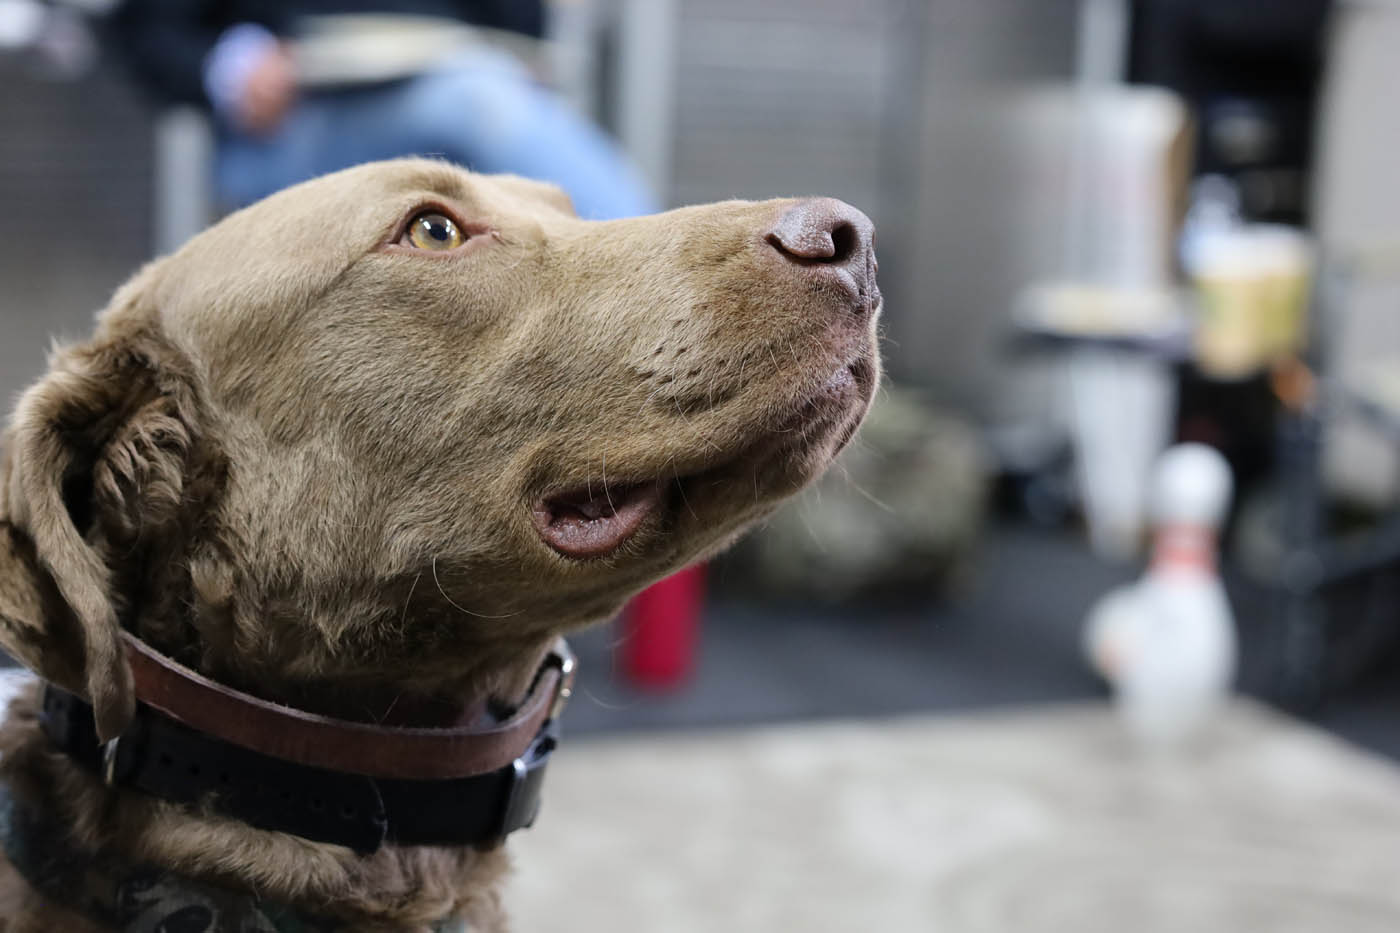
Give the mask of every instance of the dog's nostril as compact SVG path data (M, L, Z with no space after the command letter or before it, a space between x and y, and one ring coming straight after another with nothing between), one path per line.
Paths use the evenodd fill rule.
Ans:
M833 247L833 254L830 261L836 264L840 264L848 262L858 249L859 235L852 224L843 222L837 225L831 232L831 236Z
M766 242L783 255L800 264L815 263L863 270L873 252L874 227L869 218L852 206L834 198L814 198L800 201L789 207L765 235Z

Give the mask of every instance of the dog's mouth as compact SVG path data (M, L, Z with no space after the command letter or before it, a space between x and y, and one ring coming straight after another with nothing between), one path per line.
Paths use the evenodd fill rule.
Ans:
M537 531L545 543L564 556L579 559L603 557L617 550L632 536L649 516L661 509L664 498L663 484L658 481L624 484L606 484L572 490L540 499L532 510L532 517Z
M838 366L827 380L799 409L799 419L826 418L849 419L852 423L852 433L859 424L874 390L875 366L868 355L862 355L849 364ZM844 447L848 436L837 447Z
M684 501L689 505L703 500L708 490L749 472L755 484L762 464L816 447L827 447L830 452L822 458L826 462L849 443L861 421L874 391L876 368L872 357L866 352L852 362L838 366L816 390L799 397L784 414L744 448L713 460L688 473L675 473L671 477L627 482L593 483L540 497L530 509L535 530L545 544L564 557L582 560L604 558L614 554L636 534L650 518L663 512L672 501Z
M829 456L834 458L851 440L863 419L874 393L877 370L873 357L868 353L863 353L850 362L836 367L823 384L798 403L786 420L773 431L774 438L796 435L803 441L815 442L820 440L824 431L840 432Z

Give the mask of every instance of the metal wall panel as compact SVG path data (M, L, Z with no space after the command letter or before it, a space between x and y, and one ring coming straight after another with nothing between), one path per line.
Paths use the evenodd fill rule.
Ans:
M936 387L944 397L983 413L996 412L1008 363L999 357L1013 296L1031 277L1044 274L1050 243L1060 232L1049 223L1027 225L1020 209L1024 197L1037 183L1025 164L1019 93L1042 82L1067 82L1074 68L1077 0L875 0L865 3L809 0L681 0L676 40L675 143L671 198L677 204L731 197L826 194L848 199L877 222L891 369L898 377Z
M0 408L7 411L15 393L41 373L48 344L54 336L80 337L90 330L93 313L104 306L112 290L148 257L150 238L150 119L123 78L103 68L77 81L46 78L23 66L21 59L0 57L0 216Z
M684 203L734 197L822 194L839 196L874 214L878 210L880 157L885 113L890 13L901 4L892 0L854 4L832 0L770 0L760 3L737 0L688 0L681 4L678 28L673 200Z

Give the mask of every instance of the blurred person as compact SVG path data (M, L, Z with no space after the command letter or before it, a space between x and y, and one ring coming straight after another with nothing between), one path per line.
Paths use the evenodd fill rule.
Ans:
M224 207L241 207L296 182L363 162L411 154L439 156L480 172L508 172L553 182L566 189L581 217L599 219L647 213L657 209L650 192L615 143L536 79L518 59L473 37L468 27L495 29L538 39L544 32L544 8L539 0L261 0L126 0L111 17L112 35L140 81L163 102L201 104L213 113L217 143L215 185ZM334 49L338 37L345 55L338 72L316 74L307 72L306 42Z

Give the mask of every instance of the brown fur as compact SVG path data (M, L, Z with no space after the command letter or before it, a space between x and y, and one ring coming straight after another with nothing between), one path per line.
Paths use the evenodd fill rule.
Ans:
M220 681L273 700L371 721L399 702L519 697L543 646L555 635L607 617L645 583L713 552L819 473L862 417L875 376L872 315L853 327L846 295L765 245L763 235L790 202L732 202L607 223L577 221L555 189L512 177L478 177L436 162L411 160L363 166L290 189L228 218L120 288L89 342L56 351L48 375L18 401L0 463L0 643L44 677L91 697L103 736L118 734L134 707L117 633L121 626ZM503 927L497 883L506 866L503 851L387 847L369 857L189 811L136 793L111 791L50 748L36 728L34 694L15 702L0 738L0 771L21 796L72 827L74 842L337 914L361 930L418 930L458 912L483 931ZM530 502L575 485L666 480L668 503L612 556L571 560L545 546L530 521ZM466 249L440 256L393 244L405 220L426 204L449 208L474 235ZM7 868L0 882L3 931L86 929L56 906L41 904ZM811 417L809 404L836 367L861 359L865 368L859 398L841 410Z

